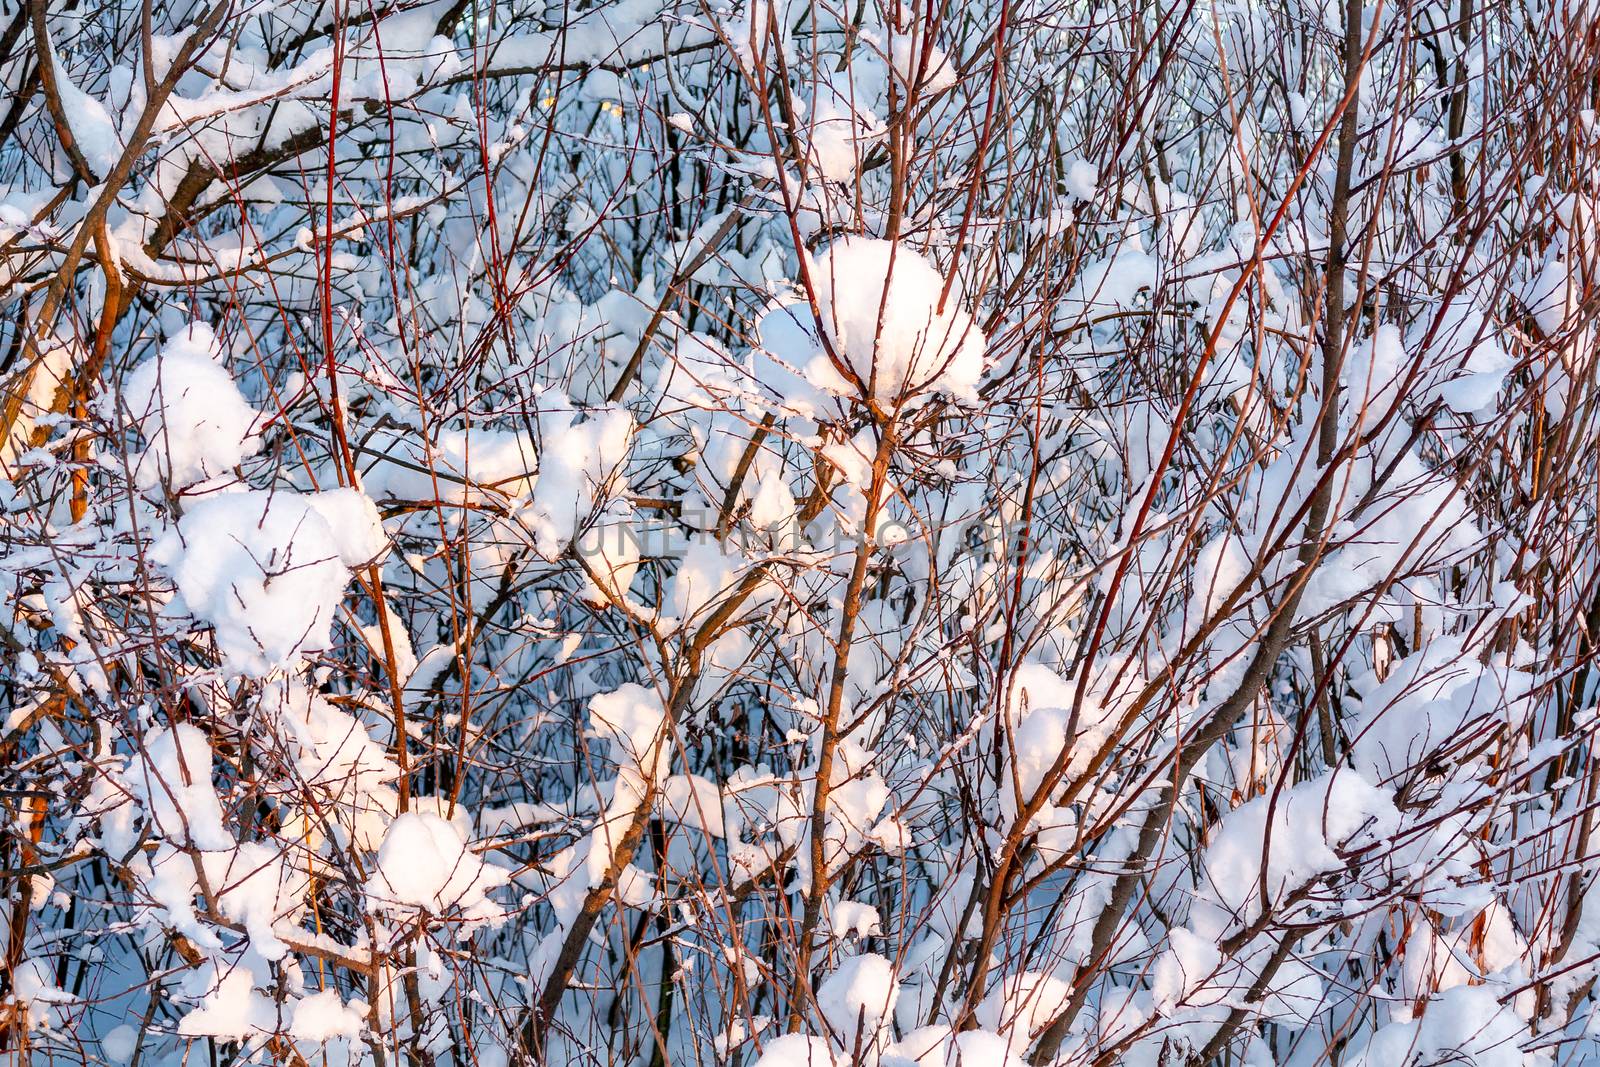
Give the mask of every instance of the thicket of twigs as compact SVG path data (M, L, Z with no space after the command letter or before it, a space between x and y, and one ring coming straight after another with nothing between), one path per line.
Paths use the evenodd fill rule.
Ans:
M823 0L211 0L10 0L0 20L0 918L0 1057L25 1063L1006 1067L1019 1064L1571 1064L1593 1059L1600 928L1596 849L1597 401L1593 287L1600 18L1565 1Z

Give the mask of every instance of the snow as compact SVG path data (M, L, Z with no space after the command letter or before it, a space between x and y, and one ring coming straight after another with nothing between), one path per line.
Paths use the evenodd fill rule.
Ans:
M888 847L894 834L893 818L879 819L892 794L882 775L871 767L875 755L855 741L847 738L841 741L836 750L829 796L828 821L824 857L830 870L836 870L868 846Z
M1151 978L1152 999L1157 1007L1168 1010L1181 1003L1192 1000L1195 993L1218 969L1223 961L1219 950L1213 941L1196 935L1188 929L1179 927L1168 931L1169 948L1157 960Z
M531 435L517 430L484 427L437 429L430 439L413 430L376 433L363 453L362 486L376 500L435 500L480 502L529 496L541 451Z
M288 1032L297 1040L322 1043L338 1037L352 1038L360 1035L366 1024L366 1006L360 1001L343 1002L336 989L329 988L293 1001Z
M932 1025L913 1030L891 1048L889 1054L880 1061L888 1067L899 1067L903 1064L914 1064L918 1067L1022 1067L1026 1062L1003 1036L983 1029L976 1029L953 1033L948 1025Z
M982 1030L969 1030L956 1035L952 1048L945 1061L945 1067L1021 1067L1026 1061L1018 1054L1013 1045L1000 1035Z
M857 1048L858 1038L863 1046L871 1046L890 1025L899 992L893 964L885 957L875 954L862 954L846 960L822 982L817 991L817 1004L838 1042L847 1050Z
M917 88L922 95L929 96L941 93L955 85L957 80L955 66L944 52L919 36L902 33L894 37L891 44L891 66L903 86Z
M120 405L147 445L131 459L136 481L146 492L166 483L178 490L224 475L259 450L260 442L253 432L259 413L247 403L230 373L220 363L220 349L210 327L195 321L167 343L159 354L139 364L121 385Z
M1011 675L1007 715L1013 741L1008 745L1008 787L1001 793L1001 803L1007 812L1019 811L1018 798L1025 804L1034 795L1065 748L1071 750L1067 765L1069 775L1086 766L1097 747L1112 706L1103 699L1085 699L1073 739L1066 735L1076 697L1076 684L1039 662L1019 664Z
M233 849L235 841L224 825L222 806L212 783L213 755L210 741L202 730L192 724L180 723L170 727L156 727L144 736L142 758L136 760L129 774L131 787L143 806L154 828L168 840L193 843L202 849L223 850Z
M1429 394L1438 396L1455 412L1469 415L1486 411L1505 388L1507 375L1517 361L1501 342L1502 328L1483 312L1477 299L1456 298L1437 311L1437 321L1416 324L1410 332L1417 336L1416 345L1424 350L1426 360L1433 366L1433 380Z
M221 938L208 926L202 923L195 910L195 901L200 889L194 858L191 854L170 843L160 842L150 853L136 854L128 866L142 894L142 899L154 907L142 917L145 923L160 923L186 936L199 948L221 948Z
M138 1047L139 1037L138 1031L131 1025L124 1023L115 1027L103 1035L100 1040L101 1051L112 1063L125 1064L130 1062L135 1051Z
M1357 770L1375 781L1386 781L1427 765L1436 750L1468 733L1472 722L1488 717L1517 721L1531 680L1522 672L1508 670L1503 664L1479 662L1466 653L1462 635L1443 635L1419 652L1394 663L1380 682L1376 670L1357 675L1351 682L1361 696L1360 707L1351 724L1352 761Z
M843 900L832 903L829 913L829 925L834 937L841 938L853 935L859 939L882 934L882 923L877 909L871 905L856 901Z
M1248 924L1262 912L1261 868L1264 850L1267 854L1266 895L1275 904L1313 879L1345 868L1337 850L1365 841L1377 841L1397 831L1401 821L1392 797L1352 770L1341 768L1287 790L1275 805L1270 797L1258 797L1229 813L1205 853L1201 888L1191 908L1191 929L1200 939L1219 940L1231 930ZM1270 848L1266 839L1270 809Z
M105 105L78 87L54 50L52 41L51 54L57 91L65 117L77 146L96 178L103 178L116 166L123 152L123 146L115 123Z
M719 29L726 39L738 62L746 69L767 67L774 45L768 27L776 25L778 37L777 47L787 54L791 47L789 32L793 22L790 10L792 0L752 0L742 6L736 17L728 18Z
M524 518L538 550L546 559L555 559L565 550L613 481L628 452L629 443L635 427L630 413L614 405L591 411L580 411L563 397L546 397L539 417L540 443L538 473Z
M925 1067L945 1067L949 1050L955 1035L948 1025L937 1024L909 1030L889 1051L891 1061L902 1060L913 1062Z
M1071 157L1065 163L1065 188L1069 194L1081 201L1092 201L1096 195L1099 178L1098 170L1090 163L1080 157Z
M722 543L708 538L697 538L689 544L673 575L663 606L664 623L669 620L678 624L687 624L701 616L707 607L717 602L720 596L736 587L743 561L737 554L728 551Z
M819 341L813 353L779 352L791 365L799 367L814 386L837 395L865 395L882 407L913 406L937 392L961 399L972 399L984 368L985 337L962 307L963 296L958 284L941 300L946 281L933 264L907 244L848 236L833 242L811 260L809 271L826 345L843 364L835 368Z
M1056 308L1055 319L1058 328L1069 328L1087 325L1104 317L1138 308L1146 293L1160 285L1161 275L1157 260L1145 250L1139 237L1129 237L1110 255L1085 264Z
M212 1037L235 1041L272 1033L275 1028L276 1006L257 989L252 972L243 965L212 965L193 977L200 979L205 991L199 1006L190 1011L178 1022L179 1034L195 1037Z
M254 949L264 960L275 961L283 959L289 950L274 933L274 924L299 912L301 899L309 886L308 877L292 871L278 848L265 842L243 842L228 852L207 852L202 857L209 886L215 895L219 910L230 920L244 925Z
M683 826L701 830L712 837L721 837L726 835L721 793L715 783L699 775L672 775L662 784L660 804L664 815Z
M501 909L485 895L507 881L504 871L486 865L468 848L461 832L455 825L436 814L409 812L397 816L387 829L377 856L377 868L367 887L376 907L392 910L397 907L421 908L436 916L455 914L466 921L480 923L501 917Z
M596 694L589 701L590 718L596 734L611 742L613 756L620 764L638 766L646 776L652 776L658 764L670 755L666 748L663 727L665 712L659 697L655 692L640 685L630 683L608 693Z
M78 998L56 985L51 961L42 958L28 957L19 962L12 976L12 993L17 1004L21 1006L29 1028L61 1029L66 1023L66 1007L77 1002Z
M806 132L809 136L808 154L821 180L839 183L847 182L853 177L872 144L883 136L882 124L871 112L855 107L846 95L826 91L814 102L807 120Z
M1371 338L1354 348L1343 371L1349 395L1345 401L1352 411L1360 412L1362 420L1366 425L1377 425L1396 404L1411 365L1403 346L1399 330L1391 325L1382 325Z
M1524 1067L1529 1061L1520 1047L1528 1038L1527 1025L1513 1011L1498 1002L1497 988L1491 985L1461 985L1445 990L1421 1006L1420 1020L1393 1022L1379 1030L1345 1061L1353 1067L1390 1067L1397 1064L1465 1063L1480 1067Z
M848 1057L834 1051L826 1039L797 1033L784 1035L763 1044L761 1054L754 1062L754 1067L830 1067L849 1063Z
M1064 1007L1070 998L1070 989L1066 982L1050 974L1024 971L1005 977L979 1005L974 1017L981 1027L1007 1036L1012 1046L1020 1052L1026 1049L1031 1039L1044 1029Z
M373 501L358 489L342 487L324 490L308 496L308 503L324 519L333 535L340 560L348 567L353 568L375 561L387 551L388 542L377 507Z
M276 717L299 783L306 792L304 809L296 802L290 809L309 848L320 844L330 829L368 851L379 846L388 821L397 810L398 795L387 785L400 775L386 748L372 737L365 725L298 681L282 678L262 696L262 706Z
M586 564L586 578L593 583L598 595L586 597L592 602L602 604L610 600L625 601L643 557L641 541L634 518L624 505L616 507L609 513L600 516L574 543L574 551Z
M1528 284L1523 295L1523 301L1541 331L1547 336L1556 335L1564 329L1573 312L1576 301L1576 293L1571 266L1563 258L1551 257Z
M346 518L354 510L358 520L335 531L322 509L328 506L321 494L253 490L209 495L190 504L178 524L151 547L151 557L172 579L187 609L212 628L224 667L232 674L259 677L299 664L304 658L328 647L335 615L351 576L345 558L357 558L379 544L370 513L351 506L351 497L339 492L331 497L333 515Z

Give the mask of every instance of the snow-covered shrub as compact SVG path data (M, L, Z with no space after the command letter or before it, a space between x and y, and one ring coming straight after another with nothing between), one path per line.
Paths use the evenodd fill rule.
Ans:
M584 0L78 4L33 0L0 9L0 1058L25 1063L829 1067L1552 1064L1599 1058L1600 898L1596 898L1597 462L1595 11L1578 3L1092 3L1087 0Z

